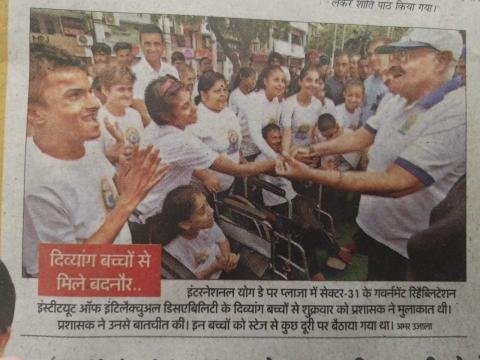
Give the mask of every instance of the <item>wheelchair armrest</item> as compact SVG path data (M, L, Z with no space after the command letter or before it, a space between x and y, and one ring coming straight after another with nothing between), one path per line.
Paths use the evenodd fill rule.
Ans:
M277 186L272 184L257 177L251 177L250 176L249 181L253 186L256 186L262 189L270 192L274 194L279 196L284 197L286 196L286 192L282 189Z
M194 273L190 271L187 267L170 254L163 248L162 251L162 268L164 268L167 273L172 275L176 279L189 280L193 279L197 279Z

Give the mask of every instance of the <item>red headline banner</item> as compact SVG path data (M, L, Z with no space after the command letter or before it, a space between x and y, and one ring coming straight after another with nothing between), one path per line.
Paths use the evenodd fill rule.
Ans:
M104 297L155 297L160 296L160 289L161 247L157 245L93 245L71 244L41 244L40 248L38 292L39 296L80 296L89 297L93 296Z

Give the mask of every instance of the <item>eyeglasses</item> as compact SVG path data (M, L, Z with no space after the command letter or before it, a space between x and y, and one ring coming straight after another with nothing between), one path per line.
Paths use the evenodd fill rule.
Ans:
M418 48L409 49L403 50L397 50L390 54L391 59L393 59L400 62L401 63L405 63L410 61L416 58L420 55L422 55L426 53L425 49L429 51L427 52L433 52L431 51L437 52L437 50L431 47L420 47Z

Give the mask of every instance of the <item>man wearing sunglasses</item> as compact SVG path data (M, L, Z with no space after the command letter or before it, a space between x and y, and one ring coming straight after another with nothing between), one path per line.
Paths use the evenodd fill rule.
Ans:
M428 227L430 212L445 196L458 179L465 173L465 133L466 129L465 108L465 90L457 79L452 77L456 63L462 51L462 39L460 33L450 30L412 29L400 41L379 47L377 53L391 54L389 67L384 75L386 84L394 95L359 130L333 140L312 145L310 151L315 156L363 150L370 145L368 169L363 172L346 172L315 170L287 156L284 161L277 163L277 172L281 175L308 180L349 191L363 192L357 218L359 230L355 238L367 245L369 280L404 280L408 261L407 242L411 235Z

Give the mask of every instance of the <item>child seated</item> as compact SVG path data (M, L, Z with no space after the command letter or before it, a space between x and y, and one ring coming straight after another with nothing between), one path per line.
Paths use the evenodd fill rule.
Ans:
M164 249L195 274L198 279L218 279L225 272L230 272L237 267L240 255L231 252L229 243L222 231L214 221L213 212L202 192L193 186L185 185L176 188L169 192L164 201L162 212L162 218L167 226L168 235L171 240Z
M323 227L317 218L313 209L316 205L312 199L298 195L293 188L291 181L285 178L262 174L258 176L263 180L277 186L285 191L285 197L281 197L266 190L262 190L264 205L275 214L287 214L288 205L287 200L292 201L294 218L291 224L295 229L290 229L293 234L298 227L303 234L302 243L305 249L309 266L309 272L312 280L324 280L323 274L320 271L320 265L317 260L315 254L315 248L319 242L327 251L332 256L338 256L340 259L329 258L326 265L340 262L339 268L344 269L346 263L350 263L351 259L350 254L335 243L327 240L323 234L318 233ZM280 153L282 148L282 139L281 130L279 126L275 124L270 124L262 129L262 135L267 143L276 153ZM261 154L257 156L257 161L265 159L267 155Z
M347 82L345 86L344 93L345 102L336 106L336 117L341 127L350 129L355 131L359 126L360 118L363 104L364 90L364 86L362 82L357 80L352 80Z
M316 127L314 129L312 135L312 144L336 138L346 133L352 132L351 129L340 126L333 115L328 113L326 113L319 116ZM360 159L361 155L359 152L351 152L353 153L342 154L338 154L322 156L321 161L321 168L327 170L331 170L348 171L356 168Z

